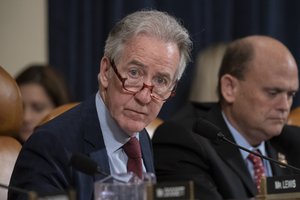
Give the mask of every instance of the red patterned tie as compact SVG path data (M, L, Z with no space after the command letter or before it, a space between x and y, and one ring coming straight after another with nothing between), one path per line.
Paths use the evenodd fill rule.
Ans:
M265 175L265 172L264 167L262 161L263 160L259 157L253 154L249 154L248 157L249 160L253 163L254 173L257 189L260 193L260 188L262 179ZM259 151L254 151L257 153L259 153Z
M131 171L133 172L141 178L142 176L142 156L141 151L140 144L137 138L135 137L131 137L131 138L124 146L123 144L123 148L128 157L127 167L127 171L129 172Z

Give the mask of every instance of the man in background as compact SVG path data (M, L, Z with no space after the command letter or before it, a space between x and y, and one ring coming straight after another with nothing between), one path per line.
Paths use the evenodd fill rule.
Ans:
M217 134L209 130L205 126L196 128L198 133L192 132L192 128L196 120L204 118L219 128L228 139L251 150L280 161L298 165L297 143L300 128L285 126L294 96L298 89L298 71L296 63L290 51L279 41L267 36L250 36L231 42L227 48L220 68L218 88L220 101L210 106L192 103L182 109L173 119L165 123L156 130L153 139L154 156L156 173L159 181L166 181L193 180L195 184L195 190L196 198L203 199L246 199L256 196L260 189L261 178L265 176L279 176L292 173L289 169L256 157L227 143L210 141L201 135Z

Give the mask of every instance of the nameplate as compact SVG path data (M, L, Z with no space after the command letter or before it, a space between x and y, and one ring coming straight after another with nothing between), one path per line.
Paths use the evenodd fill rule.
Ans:
M289 176L271 177L267 177L266 181L267 193L268 194L290 193L300 192L300 176L298 175L293 175Z
M148 198L146 199L157 200L194 200L194 186L192 181L188 181L190 182L164 182L158 183L153 185L148 188Z

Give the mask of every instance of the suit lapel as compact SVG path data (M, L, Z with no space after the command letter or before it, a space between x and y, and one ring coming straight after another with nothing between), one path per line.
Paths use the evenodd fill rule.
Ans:
M141 146L142 154L145 167L147 172L151 172L154 173L153 158L152 152L152 148L148 134L145 130L142 130L139 135L140 136L139 138Z
M255 196L257 192L255 185L242 157L238 148L223 141L222 140L219 144L215 143L213 144L216 150L216 151L224 161L225 162L231 167L234 172L236 172L243 182L244 182L245 186L253 196ZM205 118L218 126L222 131L225 137L232 141L234 141L234 139L229 130L222 116L220 106L216 106L212 108L212 110L208 112L207 116Z
M81 113L83 120L84 124L85 122L84 129L85 127L84 134L84 152L92 159L97 162L98 165L102 171L110 175L110 171L107 152L105 146L104 141L101 130L95 104L95 96L92 96L94 97L89 99L83 104L83 108ZM103 176L105 175L98 174L94 177L95 180L99 180L105 177Z
M231 167L233 171L235 171L244 183L246 187L253 196L257 193L257 191L255 185L249 172L241 155L238 149L231 147L228 145L220 145L220 147L218 148L216 148L218 153L219 153L226 163Z
M94 96L82 104L83 108L81 113L83 120L85 129L84 140L85 138L84 149L85 153L91 158L96 161L101 170L106 173L110 174L110 169L109 165L107 152L105 146L104 141L99 123L99 121L96 109L95 100L95 96ZM154 172L152 149L149 136L145 130L142 130L140 134L140 140L143 159L147 172ZM95 180L99 180L105 177L99 174L95 176Z
M279 166L279 165L272 162L270 162L271 167L273 176L280 176L288 174L286 173L287 169L283 167ZM266 143L266 150L268 154L269 157L273 159L278 160L278 155L277 157L278 152L276 150L271 144L269 141L267 142Z

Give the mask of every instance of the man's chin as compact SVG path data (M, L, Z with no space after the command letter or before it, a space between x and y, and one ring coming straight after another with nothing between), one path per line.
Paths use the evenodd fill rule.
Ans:
M135 133L142 131L145 127L145 123L136 121L132 121L134 122L130 122L125 125L125 129L128 134L133 135Z

